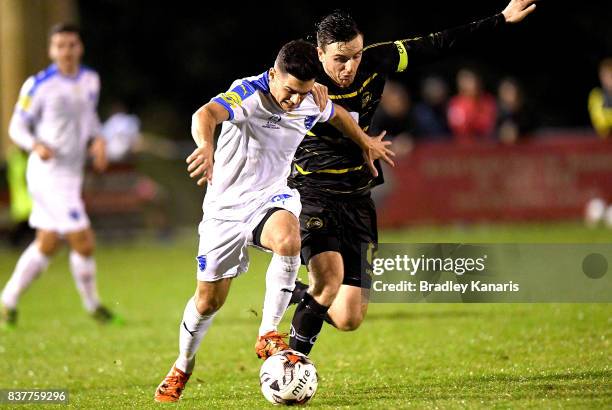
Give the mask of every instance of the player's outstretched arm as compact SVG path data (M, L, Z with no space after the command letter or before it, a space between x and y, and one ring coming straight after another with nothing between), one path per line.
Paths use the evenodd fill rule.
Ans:
M364 62L367 61L372 70L384 72L403 72L409 67L417 66L434 61L452 50L459 50L474 43L480 39L484 39L500 31L502 27L508 24L519 23L535 10L537 0L511 0L503 11L493 16L442 31L429 34L425 36L400 40L393 42L381 43L366 47L364 51Z
M334 106L335 111L329 122L333 126L356 143L363 151L365 159L373 175L378 177L378 172L374 164L375 159L381 159L394 167L394 163L391 158L395 153L389 149L391 141L382 141L386 133L384 130L379 136L371 137L366 134L344 108L338 105Z
M209 102L196 111L192 117L191 133L197 147L186 159L188 166L187 170L190 174L190 178L198 178L197 185L201 186L207 183L212 183L214 143L214 132L217 125L229 119L229 113L223 106L215 102Z

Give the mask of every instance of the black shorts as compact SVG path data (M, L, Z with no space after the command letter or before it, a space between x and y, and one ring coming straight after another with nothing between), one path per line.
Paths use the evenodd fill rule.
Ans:
M375 248L378 242L377 223L375 206L369 194L359 197L337 198L300 192L302 207L300 218L301 237L302 241L301 250L302 263L307 265L311 257L326 251L333 251L338 252L342 255L344 266L344 275L343 284L358 287L367 288L371 287L370 278L365 268L365 253L368 247Z

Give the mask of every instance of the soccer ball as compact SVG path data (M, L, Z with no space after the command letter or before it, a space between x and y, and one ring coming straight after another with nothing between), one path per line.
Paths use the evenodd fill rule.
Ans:
M261 390L265 398L270 402L274 404L283 404L287 405L298 404L303 404L313 397L317 389L318 383L318 378L316 369L312 361L306 355L290 349L275 354L269 357L263 364L260 371L260 382Z

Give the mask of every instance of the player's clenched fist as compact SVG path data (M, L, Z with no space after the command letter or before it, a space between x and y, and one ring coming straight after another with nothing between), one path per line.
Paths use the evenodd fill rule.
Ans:
M204 144L197 148L187 157L186 161L188 165L187 169L191 178L199 178L197 181L197 185L202 186L206 183L212 183L213 163L213 147L208 144Z

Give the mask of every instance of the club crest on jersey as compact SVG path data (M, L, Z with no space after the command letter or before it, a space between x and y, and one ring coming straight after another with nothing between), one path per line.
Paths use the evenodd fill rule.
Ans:
M362 97L362 108L365 108L372 98L372 94L369 92L365 92Z
M323 219L321 219L317 217L312 217L307 220L306 224L306 228L310 230L322 228L324 224L322 220Z
M307 130L310 130L313 126L317 117L317 115L313 115L311 116L306 116L304 120L304 125Z
M283 202L289 198L290 198L293 196L289 194L280 194L272 197L270 201L271 202L275 203L276 202Z
M276 114L274 114L268 118L266 124L263 125L264 128L273 129L280 129L279 124L281 120L282 119L280 115Z
M207 264L207 260L206 255L200 255L196 257L198 264L198 268L200 272L204 272L206 268Z

